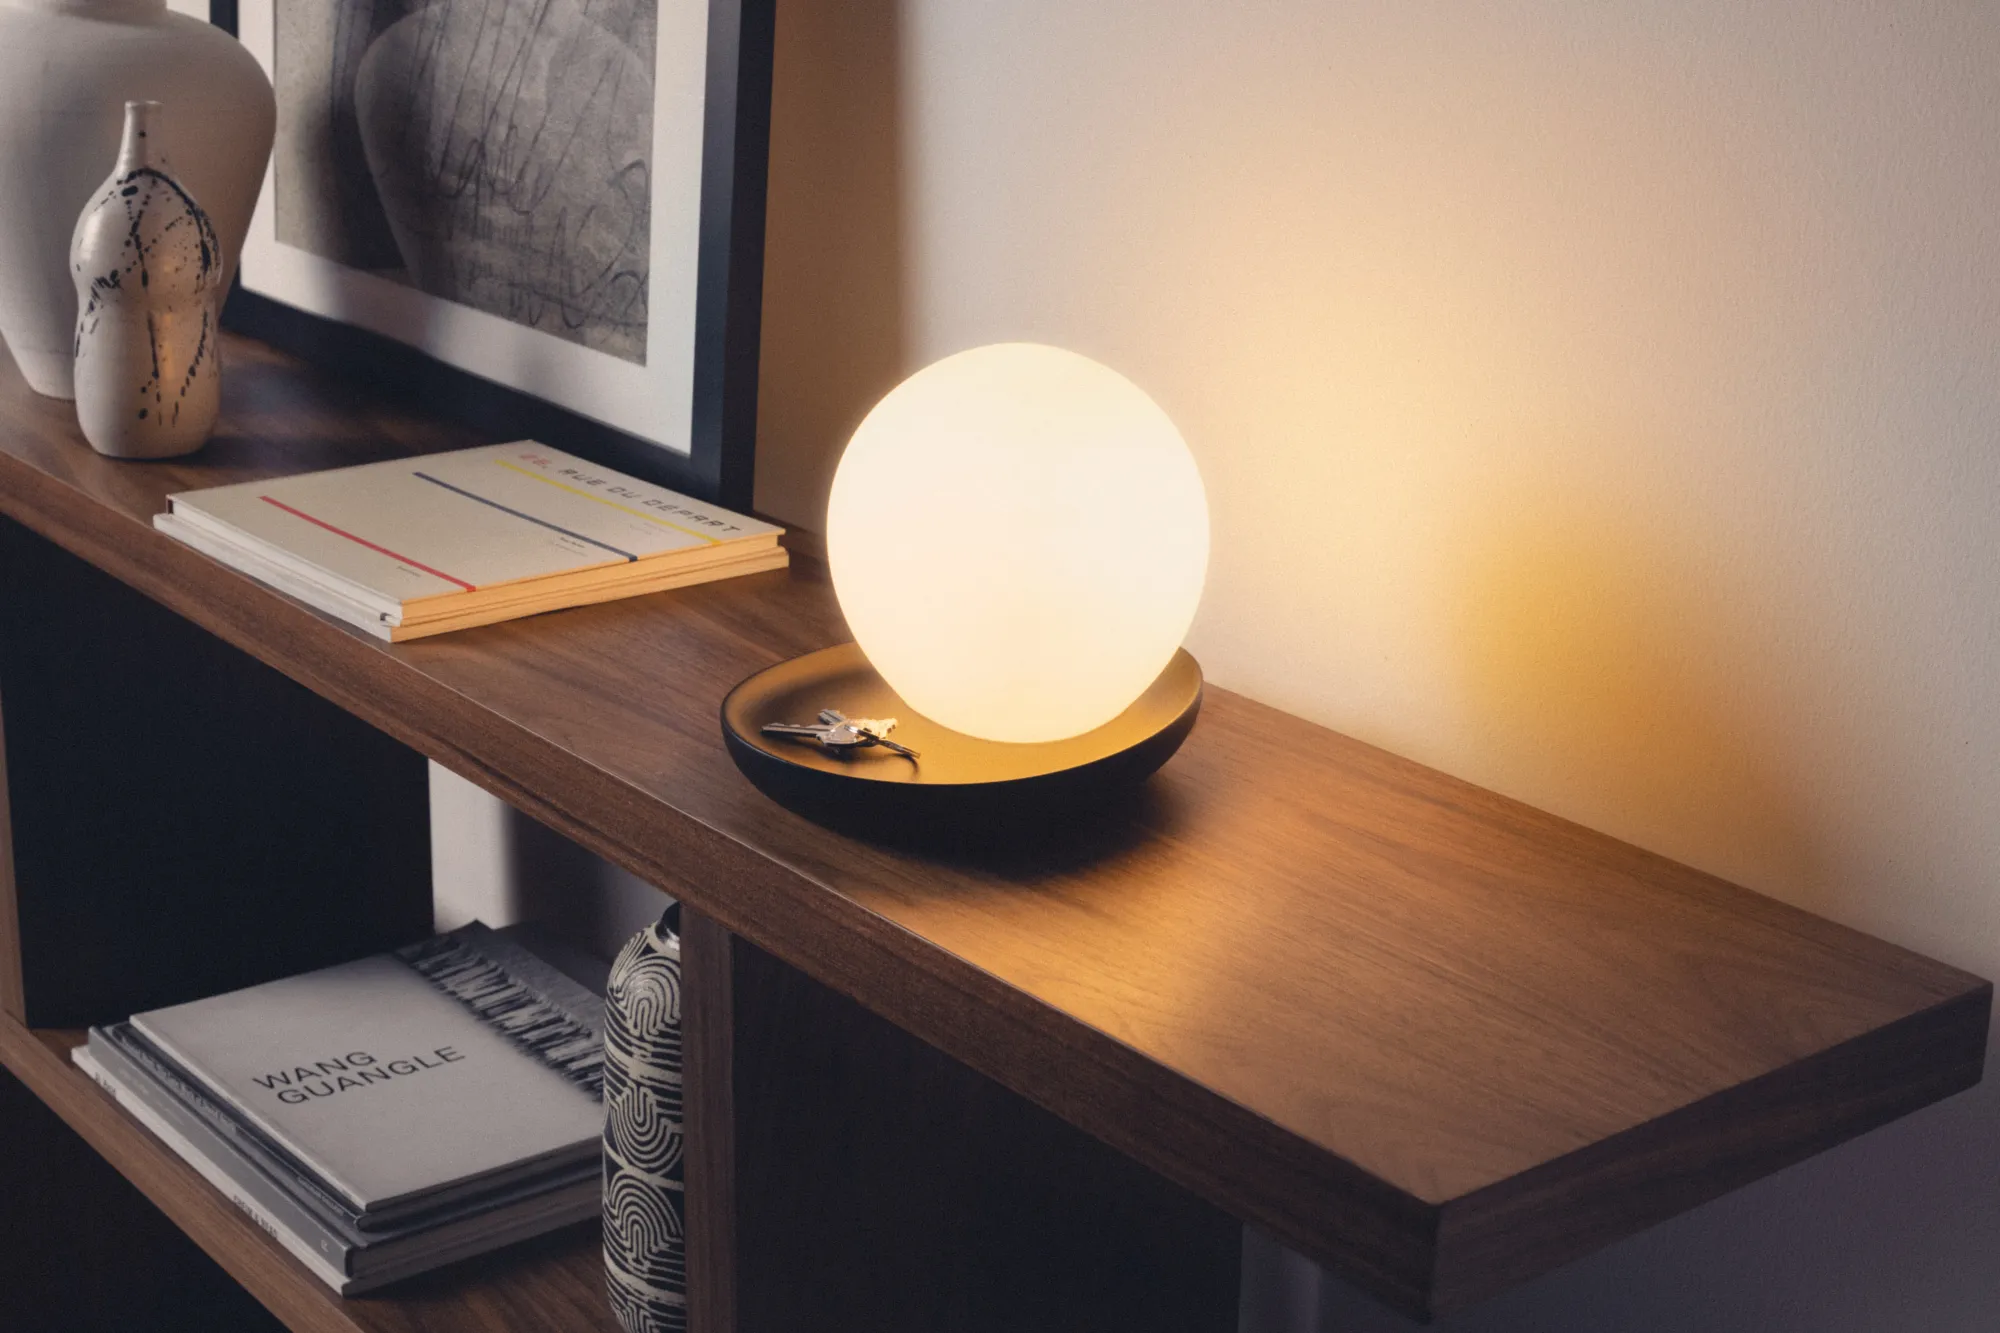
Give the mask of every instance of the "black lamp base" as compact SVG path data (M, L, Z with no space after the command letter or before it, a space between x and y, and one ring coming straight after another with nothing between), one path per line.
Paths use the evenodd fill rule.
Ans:
M914 713L869 665L856 644L849 643L781 662L742 681L722 702L722 728L730 756L751 782L776 801L820 823L866 836L918 842L1010 837L1053 821L1066 824L1129 791L1172 756L1193 727L1202 699L1202 675L1192 655L1180 650L1145 694L1111 722L1080 736L1057 742L1026 744L987 741L951 731ZM920 753L913 761L878 746L839 754L809 741L761 734L766 722L805 723L829 707L853 717L898 717L892 739Z

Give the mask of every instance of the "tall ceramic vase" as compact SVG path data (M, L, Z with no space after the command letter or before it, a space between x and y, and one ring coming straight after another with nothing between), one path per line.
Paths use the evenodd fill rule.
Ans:
M610 1303L626 1333L687 1333L684 1209L680 943L673 926L677 913L672 909L660 922L634 937L616 960L607 986L605 1056L604 1247Z
M206 23L167 11L163 0L0 0L0 333L31 387L48 396L73 397L72 358L77 306L67 258L73 227L120 146L124 103L148 99L165 104L163 134L173 146L180 179L209 212L221 239L225 291L242 248L271 150L276 108L269 81L253 56L230 36Z
M219 411L219 304L223 295L220 244L207 214L175 176L159 126L163 121L159 102L129 102L118 161L76 223L69 257L80 309L75 336L74 388L79 422L86 439L101 453L120 458L163 458L192 452L207 439Z

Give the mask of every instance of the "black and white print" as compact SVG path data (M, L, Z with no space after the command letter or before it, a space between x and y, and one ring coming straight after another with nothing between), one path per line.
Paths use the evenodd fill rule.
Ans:
M277 241L637 365L646 362L650 276L654 89L659 0L285 0L275 6L275 70L280 126L273 156Z

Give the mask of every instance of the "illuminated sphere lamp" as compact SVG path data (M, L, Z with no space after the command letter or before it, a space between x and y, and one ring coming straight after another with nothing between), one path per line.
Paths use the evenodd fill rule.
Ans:
M1167 760L1192 728L1201 698L1201 671L1181 646L1200 598L1208 557L1208 514L1200 477L1187 446L1166 414L1132 382L1091 359L1052 347L1014 342L972 349L928 366L895 389L862 422L843 454L832 487L825 535L836 596L856 641L779 664L741 683L723 704L724 735L737 765L767 794L818 819L878 832L976 829L1080 811L1137 782ZM899 719L891 738L919 753L913 761L878 747L840 753L760 731L767 721L809 722L824 707L855 717Z

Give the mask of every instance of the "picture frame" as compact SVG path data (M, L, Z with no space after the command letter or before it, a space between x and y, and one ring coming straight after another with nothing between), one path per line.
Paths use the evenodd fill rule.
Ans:
M764 225L775 0L631 0L672 21L658 21L661 86L653 86L652 162L670 135L683 164L698 153L699 174L650 172L639 319L622 319L629 302L601 323L607 339L626 339L615 353L580 341L595 334L592 307L554 331L424 288L407 270L386 277L278 239L276 184L281 170L308 171L305 158L285 159L283 85L280 138L236 283L225 308L223 325L497 438L530 438L705 500L747 511L752 505ZM277 0L211 0L210 21L244 41L278 83ZM667 44L704 19L700 60ZM481 254L473 271L482 277L496 268Z

